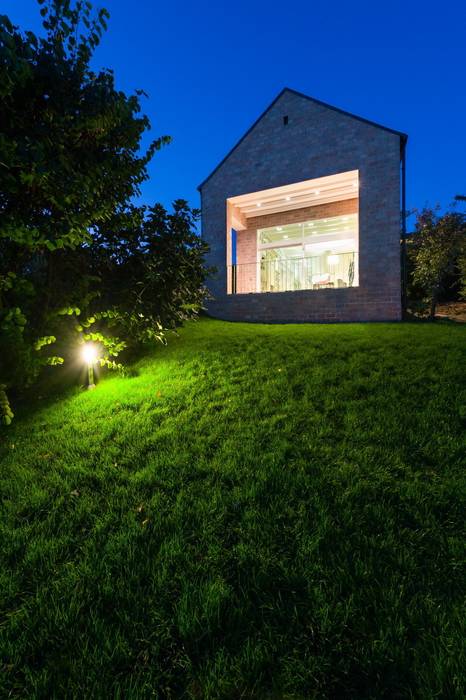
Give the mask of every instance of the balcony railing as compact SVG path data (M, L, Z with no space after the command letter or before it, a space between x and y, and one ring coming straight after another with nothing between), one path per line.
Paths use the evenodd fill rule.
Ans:
M265 292L275 292L353 287L357 285L357 252L336 254L326 254L321 256L283 259L272 259L249 263L242 263L228 266L228 292L234 294Z

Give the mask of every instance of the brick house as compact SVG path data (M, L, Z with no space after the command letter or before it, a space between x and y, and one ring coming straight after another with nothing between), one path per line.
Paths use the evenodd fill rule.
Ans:
M211 246L207 262L218 270L208 283L213 298L208 304L209 314L222 319L271 322L400 320L402 311L400 261L400 212L404 205L404 184L406 135L343 111L290 89L285 88L200 186L202 214L202 238Z

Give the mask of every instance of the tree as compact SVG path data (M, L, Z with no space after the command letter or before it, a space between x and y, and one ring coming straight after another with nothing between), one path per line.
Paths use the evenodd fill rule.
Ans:
M115 89L113 72L105 69L95 74L90 68L89 61L106 25L107 11L102 9L95 19L90 18L90 4L78 1L73 9L69 0L39 0L46 36L40 39L31 32L23 33L4 16L0 21L0 92L2 100L2 122L0 144L1 179L0 198L1 236L16 244L41 252L76 246L89 238L89 229L110 217L117 208L139 193L139 186L147 177L146 166L155 151L168 141L167 136L154 140L144 154L139 154L141 135L150 128L148 117L140 114L139 94L129 96ZM82 24L86 29L86 34L78 34Z
M462 299L466 301L466 248L463 246L458 259L459 276L460 274L459 285L459 294ZM466 202L466 195L459 194L455 196L455 202Z
M58 329L63 326L62 317L70 321L65 332L61 329L62 344L61 353L64 357L75 352L76 341L83 340L97 340L108 351L101 364L113 367L116 357L126 348L133 348L149 341L166 341L167 330L175 328L184 321L197 315L207 295L204 280L209 271L204 265L204 258L207 248L197 233L196 226L200 211L191 209L184 200L176 200L171 214L161 205L137 207L133 205L115 213L112 218L92 231L92 245L83 245L66 254L57 269L56 286L68 301L54 321ZM53 325L51 331L59 335L57 328Z
M185 200L176 200L171 214L160 204L150 207L129 207L98 228L95 238L95 243L89 250L90 255L88 269L103 280L99 302L119 311L121 324L125 325L125 336L139 342L150 339L159 333L160 328L173 328L199 311L207 294L204 284L205 277L210 271L204 268L204 256L208 249L197 234L196 226L200 212L189 207Z
M185 204L176 204L172 215L158 205L147 210L133 207L130 200L140 193L140 184L148 177L147 165L156 151L171 140L166 135L152 141L145 153L140 150L142 135L150 129L149 119L141 111L141 90L130 96L116 89L112 70L92 71L90 60L106 26L108 11L101 10L93 16L91 4L82 0L38 0L46 36L40 37L12 25L7 17L0 16L0 267L0 416L9 424L12 415L4 390L30 385L44 364L61 364L66 358L66 348L91 336L103 344L102 363L115 367L115 359L128 342L114 333L138 329L130 338L163 337L163 323L172 326L200 305L203 296L202 245L194 232L195 213Z
M458 262L466 253L466 214L456 211L450 211L441 216L433 208L426 208L417 215L415 230L412 236L410 248L412 253L413 271L413 282L421 288L429 305L429 312L430 318L434 318L439 296L445 285L446 279L452 275L458 276Z

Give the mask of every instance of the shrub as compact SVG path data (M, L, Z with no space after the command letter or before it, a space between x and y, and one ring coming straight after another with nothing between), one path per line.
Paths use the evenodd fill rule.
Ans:
M466 215L458 211L450 211L440 216L435 209L427 208L418 213L414 231L409 242L408 248L411 270L411 298L422 295L423 301L428 305L430 318L434 317L437 304L441 293L449 285L461 283L461 266L466 254ZM466 268L463 266L463 275Z

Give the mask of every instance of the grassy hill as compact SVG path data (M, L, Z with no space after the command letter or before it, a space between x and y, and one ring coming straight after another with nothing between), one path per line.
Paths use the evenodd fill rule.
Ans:
M170 698L464 698L464 553L466 429L466 326L410 324L262 326L204 320L191 324L137 365L137 376L107 378L92 392L74 390L48 403L39 402L0 435L1 534L0 539L0 693L1 697Z

